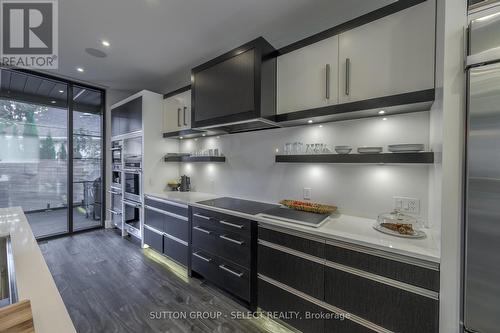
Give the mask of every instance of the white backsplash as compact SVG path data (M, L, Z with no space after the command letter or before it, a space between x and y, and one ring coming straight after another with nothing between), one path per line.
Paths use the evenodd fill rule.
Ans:
M245 133L215 137L181 140L181 152L192 152L205 149L218 148L226 157L226 163L189 163L180 165L180 174L188 174L196 191L243 197L256 200L275 202L285 198L302 199L304 188L312 188L312 201L337 205L342 213L375 219L379 213L391 210L394 204L393 196L416 198L420 199L420 218L427 223L428 213L429 165L376 165L304 164L275 163L276 150L282 153L285 143L300 141L304 143L326 143L331 147L335 145L351 145L354 149L359 146L383 146L386 152L388 144L409 143L423 143L429 150L429 111L409 114L382 117L323 124L313 124L304 126Z

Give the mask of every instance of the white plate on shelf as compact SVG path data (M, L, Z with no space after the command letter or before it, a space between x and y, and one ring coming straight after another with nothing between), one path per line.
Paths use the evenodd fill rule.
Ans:
M400 232L395 231L385 228L380 225L376 223L373 226L374 229L385 234L403 238L417 239L421 239L426 237L426 236L425 232L418 230L414 231L414 235L407 235L398 233Z
M375 153L380 153L383 151L383 147L360 147L357 149L358 153L362 154Z
M395 153L402 152L419 152L424 150L425 148L424 144L396 144L392 145L388 145L388 151L391 152Z

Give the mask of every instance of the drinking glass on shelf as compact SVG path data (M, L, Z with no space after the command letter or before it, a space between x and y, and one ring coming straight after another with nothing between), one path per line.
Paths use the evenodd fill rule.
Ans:
M294 142L293 145L293 154L301 154L303 151L303 143L301 142Z
M306 152L304 153L308 154L312 154L314 153L313 148L313 144L306 144Z
M322 152L323 144L317 143L315 144L314 145L314 153L316 154L320 154Z
M291 154L292 150L292 144L290 143L285 143L284 148L284 154L287 155Z

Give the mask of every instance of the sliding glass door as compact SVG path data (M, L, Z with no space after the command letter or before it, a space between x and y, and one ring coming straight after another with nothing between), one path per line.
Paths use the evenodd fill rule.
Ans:
M21 71L2 69L0 73L1 84L0 95L0 207L22 206L36 238L44 238L89 228L99 227L103 225L103 120L103 106L104 96L102 91L74 85L72 83Z

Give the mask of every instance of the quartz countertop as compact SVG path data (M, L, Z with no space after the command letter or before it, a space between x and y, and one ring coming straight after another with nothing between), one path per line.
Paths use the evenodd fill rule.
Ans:
M264 225L268 225L321 237L327 239L337 240L359 245L423 260L435 263L440 263L440 236L430 229L424 229L428 237L421 239L411 239L398 237L384 234L373 229L373 226L376 220L372 219L341 214L335 214L331 216L328 221L321 226L317 228L286 222L257 215L250 215L243 213L209 206L200 204L197 202L223 197L223 195L216 195L207 193L195 192L159 192L145 194L155 197L175 201L193 206L254 220ZM247 198L239 198L241 199L250 200Z
M31 303L35 331L38 333L47 333L60 332L71 333L76 331L46 263L35 239L25 215L20 207L0 208L0 236L10 235L11 240L18 295L18 300L28 299Z

